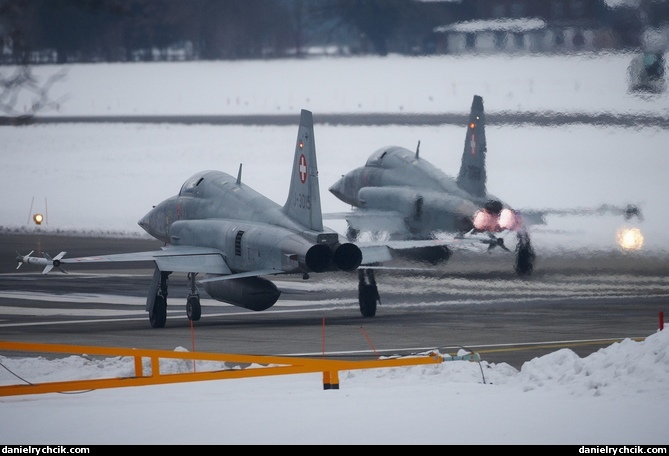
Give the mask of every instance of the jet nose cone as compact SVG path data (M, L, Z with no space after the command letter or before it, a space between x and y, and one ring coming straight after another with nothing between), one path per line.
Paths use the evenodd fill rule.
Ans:
M356 205L357 196L357 192L354 192L353 187L351 184L352 179L349 173L349 175L342 176L342 177L329 187L329 191L340 200L348 204Z
M156 206L137 222L139 226L143 228L146 232L155 238L164 242L168 242L169 238L169 231L170 225L168 222L167 204L164 202Z
M149 226L149 214L147 214L143 217L137 222L139 226L146 230Z
M343 187L344 177L342 177L329 187L329 191L336 196L340 198L343 193Z
M151 223L151 211L144 216L137 222L140 227L146 231L150 235L155 237L155 231Z

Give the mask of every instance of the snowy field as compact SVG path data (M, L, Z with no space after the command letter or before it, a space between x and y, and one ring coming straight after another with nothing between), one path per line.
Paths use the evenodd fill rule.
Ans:
M595 452L605 444L621 453L623 445L660 445L666 447L669 443L665 425L669 419L669 332L664 329L639 342L626 339L581 359L568 348L526 362L519 371L504 363L449 361L435 365L340 372L340 390L323 390L321 373L223 380L155 386L118 388L63 394L57 393L0 398L0 441L7 445L63 444L68 445L122 444L193 445L579 445ZM135 374L132 358L97 359L81 355L50 361L45 358L10 359L0 356L1 365L33 382L128 376ZM161 373L193 372L191 361L177 360L161 364ZM17 379L4 369L0 369L0 384L17 384Z
M506 111L612 113L647 113L669 115L669 95L647 97L628 94L627 68L634 54L615 54L588 54L547 57L540 56L436 57L404 57L400 56L294 59L259 61L199 62L163 62L135 64L86 64L63 67L47 65L35 68L35 74L43 80L63 70L66 77L53 85L50 97L60 105L43 115L92 115L263 114L299 114L300 108L319 113L417 113L468 112L474 93L482 96L488 112ZM25 96L16 104L19 111L30 110L31 99Z

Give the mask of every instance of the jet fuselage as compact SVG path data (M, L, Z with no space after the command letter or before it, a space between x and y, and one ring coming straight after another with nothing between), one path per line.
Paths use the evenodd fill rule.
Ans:
M340 244L337 232L318 232L307 229L286 216L279 205L250 188L236 181L234 177L220 171L205 171L195 175L185 182L179 194L159 203L137 223L155 238L173 246L190 245L215 248L227 253L225 261L233 273L257 270L274 270L278 273L297 273L322 272L330 270L353 270L359 265L354 246ZM350 255L344 253L348 250Z
M341 200L357 208L373 211L377 210L397 213L402 218L406 232L396 234L428 238L438 232L468 231L472 226L472 219L491 196L481 197L473 196L459 187L453 178L444 173L429 162L416 157L415 152L401 147L392 146L379 149L370 156L366 164L347 173L330 187L329 191Z

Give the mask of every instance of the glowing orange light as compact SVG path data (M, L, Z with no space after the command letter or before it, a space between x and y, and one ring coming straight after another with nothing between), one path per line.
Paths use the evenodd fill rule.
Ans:
M300 139L298 147L301 149L303 148L303 143Z
M36 224L39 225L42 223L43 219L43 215L38 213L34 215L33 219Z
M469 125L470 129L474 129L476 126L477 125L473 122L472 121Z

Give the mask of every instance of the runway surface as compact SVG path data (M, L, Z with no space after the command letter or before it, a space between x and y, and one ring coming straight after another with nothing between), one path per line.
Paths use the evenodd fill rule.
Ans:
M149 239L125 239L0 233L0 340L173 350L178 347L205 352L275 355L343 357L353 359L420 352L432 349L453 354L463 347L478 352L486 362L506 362L519 369L525 361L567 347L583 357L624 338L643 338L658 330L660 313L669 309L669 262L667 255L627 254L622 252L538 257L533 276L520 280L513 271L513 256L505 251L497 254L455 254L447 264L421 272L382 271L376 274L382 301L374 318L361 317L357 300L357 273L315 274L307 281L295 276L272 277L283 293L278 302L265 312L254 312L212 300L202 291L202 319L191 324L185 313L186 275L172 274L169 281L168 318L165 329L151 329L144 305L153 270L151 264L113 265L68 265L67 275L57 270L43 276L40 268L25 264L17 270L16 254L68 251L68 257L160 249L160 243Z

